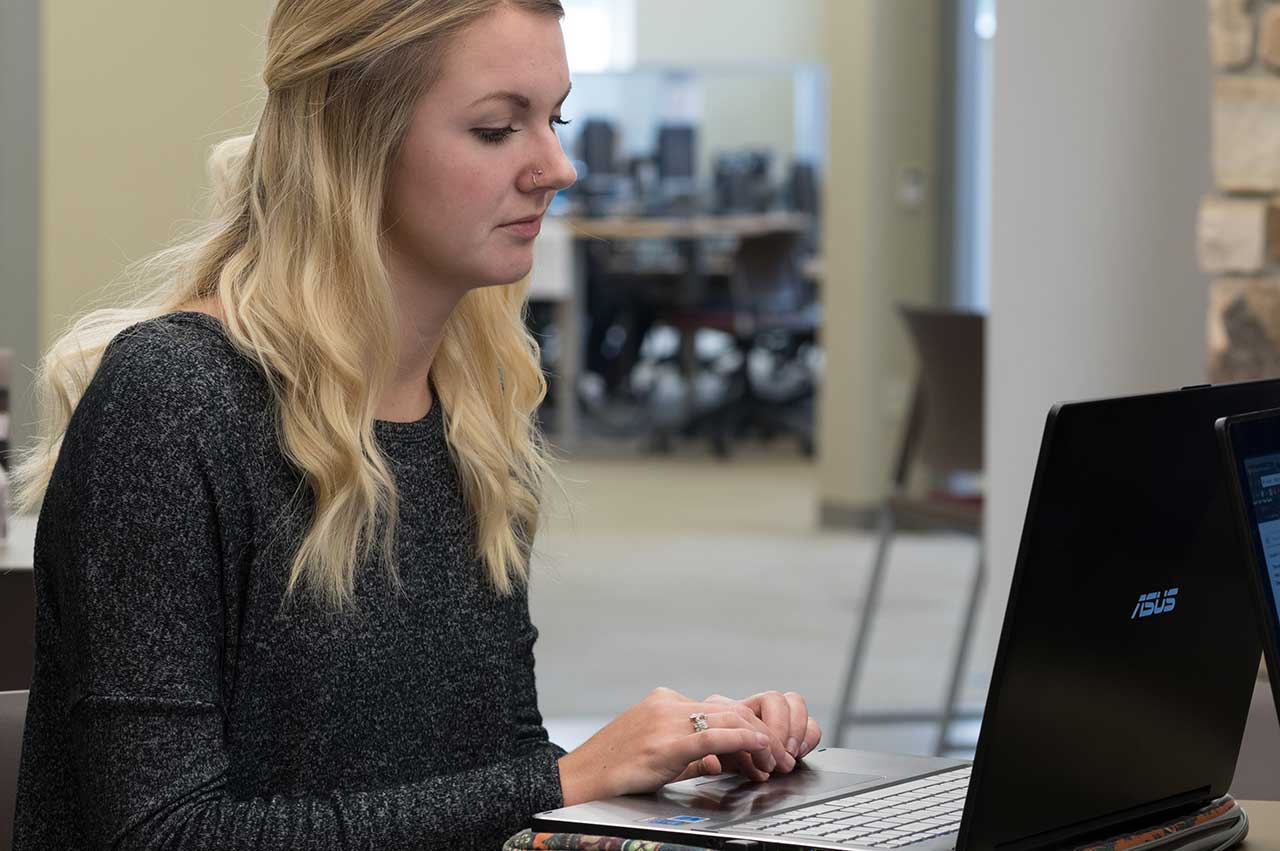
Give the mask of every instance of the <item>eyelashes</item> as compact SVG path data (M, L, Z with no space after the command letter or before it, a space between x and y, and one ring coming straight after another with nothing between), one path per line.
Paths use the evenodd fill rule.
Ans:
M509 126L504 128L478 128L473 131L480 140L488 144L501 144L507 137L521 131ZM551 125L567 126L572 123L571 120L564 120L558 117L551 117Z

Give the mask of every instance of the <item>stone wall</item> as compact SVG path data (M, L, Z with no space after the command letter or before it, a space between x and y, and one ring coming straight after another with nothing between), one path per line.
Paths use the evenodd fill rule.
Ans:
M1201 268L1212 277L1209 301L1208 328L1208 375L1214 383L1280 375L1280 2L1261 0L1208 0L1210 55L1214 70L1212 121L1214 193L1203 198L1198 216L1198 249Z

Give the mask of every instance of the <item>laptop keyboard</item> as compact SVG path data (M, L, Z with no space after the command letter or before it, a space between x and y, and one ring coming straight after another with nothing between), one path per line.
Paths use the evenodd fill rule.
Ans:
M731 825L729 829L750 831L769 835L852 843L890 848L896 848L956 832L959 827L970 777L970 765L884 788Z

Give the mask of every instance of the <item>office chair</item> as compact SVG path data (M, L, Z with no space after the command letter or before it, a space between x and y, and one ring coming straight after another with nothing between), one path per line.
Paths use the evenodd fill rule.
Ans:
M13 836L18 774L20 764L24 726L28 700L28 690L0 692L0 848L11 848Z
M731 335L738 355L737 364L728 377L729 389L724 400L708 410L694 414L678 430L686 436L703 435L710 439L714 452L722 458L731 454L734 439L756 429L767 438L783 433L797 438L805 455L813 455L813 428L811 411L804 410L800 419L790 414L811 402L815 394L815 378L803 363L807 350L815 345L821 317L815 288L801 270L799 252L802 236L792 231L778 231L742 238L735 253L727 282L727 301L684 307L668 307L662 319L685 335L695 335L699 329L714 329ZM806 380L780 398L772 398L752 375L751 353L768 350L778 364L800 364ZM670 435L659 434L657 444L663 446Z
M856 628L849 663L839 694L832 739L837 747L850 723L885 724L926 721L938 722L939 730L934 749L937 756L958 746L949 738L954 720L980 717L977 713L962 713L956 707L970 648L976 612L986 575L982 537L983 497L958 491L944 483L953 474L980 472L983 468L984 318L983 314L947 309L899 306L918 357L919 373L888 491L879 511L879 538L862 613ZM978 542L978 557L942 703L939 711L871 713L858 713L855 702L888 568L888 553L897 525L907 519L917 527L959 531L975 536ZM910 487L915 464L921 463L939 485L917 494Z

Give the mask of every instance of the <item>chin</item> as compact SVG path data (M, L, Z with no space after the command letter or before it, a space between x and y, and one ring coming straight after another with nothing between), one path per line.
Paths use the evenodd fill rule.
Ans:
M521 263L513 264L502 270L497 270L494 274L487 276L479 282L478 286L504 286L519 283L531 274L533 264L531 259Z

